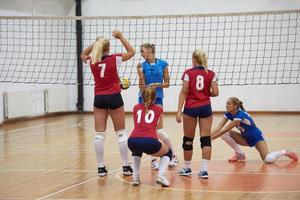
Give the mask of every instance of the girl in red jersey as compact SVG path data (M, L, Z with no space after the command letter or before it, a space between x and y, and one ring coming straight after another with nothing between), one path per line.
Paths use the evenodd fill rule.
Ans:
M201 178L208 178L208 162L211 157L211 138L210 140L212 121L212 113L210 97L218 96L219 91L218 90L217 78L214 72L207 69L207 58L205 52L201 50L195 50L192 57L193 68L186 70L182 77L183 82L181 91L179 96L178 111L176 118L177 122L181 123L183 115L183 124L184 134L182 147L184 150L184 161L185 165L183 169L179 171L179 175L186 176L191 175L192 172L191 167L191 162L193 151L193 142L195 135L195 130L197 125L197 121L199 122L200 130L200 140L202 151L202 160L200 166L200 171L197 175ZM182 116L182 108L185 102L184 110Z
M113 123L114 129L118 138L120 152L123 162L123 175L132 175L132 170L128 163L128 152L127 141L128 137L125 128L125 116L123 102L121 94L120 84L117 68L120 64L120 63L128 60L134 56L135 51L129 42L128 42L120 31L116 30L111 33L113 37L120 40L128 52L121 54L109 54L110 50L110 44L108 39L100 37L98 37L96 41L82 52L81 59L85 62L90 59L90 67L94 78L95 84L94 91L95 95L94 102L95 136L94 140L95 150L98 166L98 176L104 176L108 173L105 167L103 159L104 151L104 143L105 139L108 114L111 116Z
M154 88L150 86L151 87L147 87L143 90L141 95L143 100L142 103L135 105L133 110L134 118L134 128L128 140L128 148L132 151L133 167L133 186L140 185L139 171L142 154L145 153L154 156L161 157L159 164L158 176L156 180L156 183L166 187L170 185L169 181L165 177L164 175L169 163L172 158L172 152L170 148L165 144L159 141L157 137L157 128L159 120L163 112L162 106L155 104L156 96L156 92Z

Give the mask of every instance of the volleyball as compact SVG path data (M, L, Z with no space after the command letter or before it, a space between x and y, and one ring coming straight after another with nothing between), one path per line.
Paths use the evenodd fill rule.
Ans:
M131 83L128 77L120 77L120 83L121 89L125 90L129 88L131 84Z

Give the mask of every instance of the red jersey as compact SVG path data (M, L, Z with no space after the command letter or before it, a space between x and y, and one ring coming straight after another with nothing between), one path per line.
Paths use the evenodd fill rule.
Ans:
M205 71L204 67L193 67L193 68L186 70L183 75L182 78L183 81L188 81L189 83L189 92L186 99L185 103L185 107L188 108L193 108L202 106L210 104L210 90L212 81L218 81L214 72L209 70Z
M113 54L111 55L105 56L103 57L101 62L98 62L94 64L90 63L90 67L93 75L95 84L94 89L95 96L96 95L102 95L119 93L121 92L120 83L119 77L117 71L117 67L121 64L122 60L122 54Z
M151 105L148 109L143 106L145 105L141 104L136 104L133 109L134 119L134 128L130 136L131 137L153 138L157 139L157 136L156 131L159 118L163 111L162 107L159 105L155 104ZM147 113L145 112L148 111Z

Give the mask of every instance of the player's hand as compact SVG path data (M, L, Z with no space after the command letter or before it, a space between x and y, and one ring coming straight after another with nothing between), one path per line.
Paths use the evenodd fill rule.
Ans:
M112 36L117 39L120 39L123 35L121 31L120 33L120 31L116 29L116 31L115 29L112 33Z
M179 123L183 122L182 121L182 112L178 112L176 117L176 121Z

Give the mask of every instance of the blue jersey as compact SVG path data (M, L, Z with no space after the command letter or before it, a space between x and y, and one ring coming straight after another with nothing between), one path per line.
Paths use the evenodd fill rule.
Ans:
M248 113L239 109L235 115L230 114L232 113L226 112L224 116L224 117L232 121L236 120L240 121L240 125L236 127L241 131L241 134L245 137L249 144L249 140L250 140L254 139L258 137L262 139L259 140L263 140L262 133L260 129L256 127L256 126L253 119L252 118ZM252 145L248 144L251 146L253 146L256 144ZM257 142L256 140L255 142Z
M164 70L168 65L169 64L165 61L160 59L156 59L155 62L155 63L150 64L149 62L145 61L142 63L141 64L141 65L145 79L145 83L146 85L150 85L152 83L163 83ZM163 89L159 87L157 87L156 90L156 97L158 98L162 98L164 97L163 93Z

